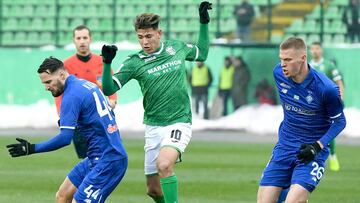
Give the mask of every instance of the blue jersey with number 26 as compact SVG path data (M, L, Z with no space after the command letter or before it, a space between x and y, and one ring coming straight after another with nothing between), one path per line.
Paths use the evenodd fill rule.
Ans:
M60 129L78 129L87 139L88 150L87 155L90 160L96 160L100 159L106 161L118 160L127 157L124 147L123 147L119 131L116 123L114 114L101 90L94 84L88 81L79 79L72 75L70 75L65 82L65 88L62 101L60 113Z

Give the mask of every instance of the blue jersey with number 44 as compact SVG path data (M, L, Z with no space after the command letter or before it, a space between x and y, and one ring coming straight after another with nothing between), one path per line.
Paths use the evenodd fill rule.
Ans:
M60 129L76 129L87 138L88 151L87 155L90 161L99 159L105 161L119 160L127 157L124 147L123 147L119 131L116 123L114 114L101 90L94 84L86 80L78 79L75 76L71 75L66 79L60 113Z

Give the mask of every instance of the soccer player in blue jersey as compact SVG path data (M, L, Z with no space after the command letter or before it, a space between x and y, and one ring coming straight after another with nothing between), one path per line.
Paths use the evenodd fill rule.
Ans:
M123 177L127 168L127 155L122 143L121 137L116 124L114 114L101 90L94 84L85 80L78 79L73 75L68 74L62 62L55 58L51 57L45 59L37 71L44 86L49 91L56 97L63 94L62 102L60 112L60 133L54 137L46 141L35 144L31 144L27 141L23 139L17 138L18 143L8 145L10 156L16 157L45 152L53 151L70 144L76 127L86 138L88 147L87 158L78 163L67 176L56 194L56 202L60 203L77 202L105 202L106 199L119 183Z
M300 202L307 202L310 194L317 186L325 170L324 165L329 153L329 143L345 128L346 120L343 111L343 106L338 87L325 75L316 71L307 62L306 44L301 38L291 37L281 43L280 48L279 56L281 63L277 64L274 69L274 77L283 108L284 118L280 125L278 133L280 138L273 150L271 158L264 170L260 183L257 199L257 203L275 203L277 200L282 189L291 187L285 201L285 203Z

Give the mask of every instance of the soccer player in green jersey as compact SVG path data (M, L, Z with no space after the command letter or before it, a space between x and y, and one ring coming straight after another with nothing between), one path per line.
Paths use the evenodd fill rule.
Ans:
M178 180L173 170L175 163L181 160L181 155L190 141L192 132L191 127L192 117L189 97L187 88L186 79L185 60L192 61L205 61L207 57L209 46L208 24L210 20L208 12L211 8L211 3L204 1L199 5L200 27L200 35L196 44L187 44L181 41L173 40L161 41L162 33L158 26L161 18L156 14L146 13L137 16L134 23L135 30L142 50L137 53L130 55L121 65L118 71L112 77L110 65L117 52L116 46L104 45L102 51L104 66L102 82L105 95L110 95L114 93L127 83L129 80L134 79L138 81L143 95L145 133L145 172L147 183L147 193L155 202L178 203Z
M327 75L327 77L334 81L338 86L340 91L340 95L342 100L344 99L344 85L341 73L340 72L336 67L335 64L330 61L323 58L323 51L322 46L320 42L313 42L311 46L311 51L312 59L310 63L311 66ZM339 171L340 167L339 162L336 156L335 151L336 146L335 141L334 139L330 144L330 151L329 162L330 170L337 171Z

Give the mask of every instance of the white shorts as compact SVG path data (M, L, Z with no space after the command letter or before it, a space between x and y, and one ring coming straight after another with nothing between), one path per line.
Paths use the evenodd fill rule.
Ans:
M144 148L145 152L145 161L144 165L145 175L151 175L159 173L156 166L156 161L159 154L161 148L165 146L172 147L179 151L180 155L184 153L185 149L189 143L192 135L191 124L189 123L177 123L167 126L152 126L146 125L145 134L145 144Z

